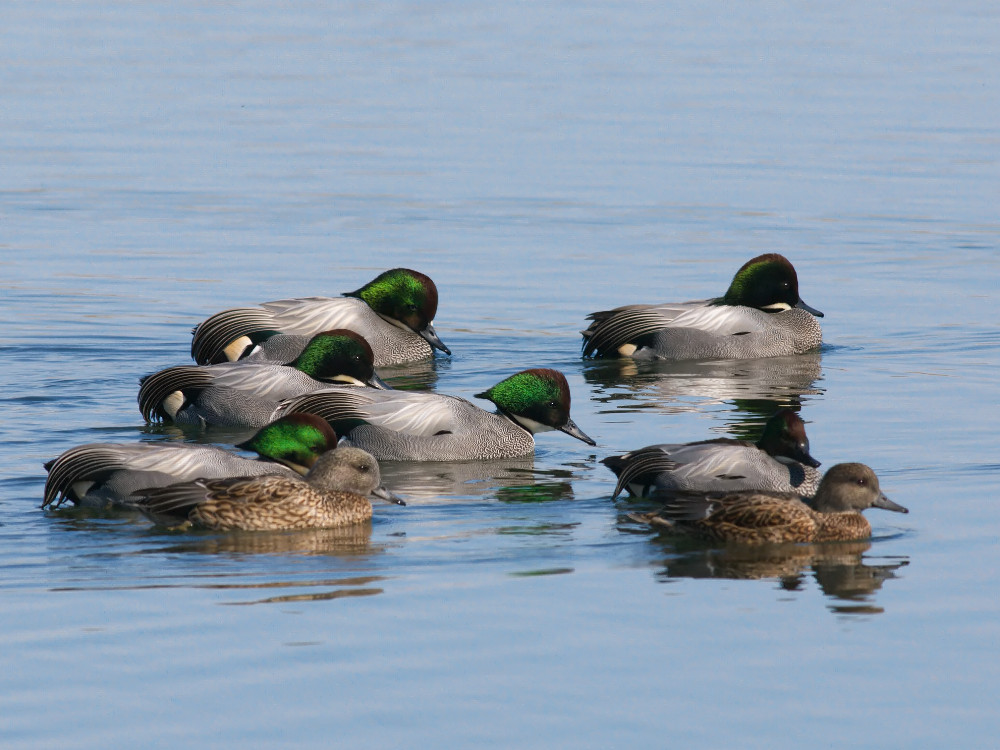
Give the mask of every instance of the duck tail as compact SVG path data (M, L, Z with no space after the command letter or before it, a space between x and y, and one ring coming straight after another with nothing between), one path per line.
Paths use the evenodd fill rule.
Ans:
M177 410L172 413L165 408L164 402L167 397L178 391L184 395L185 402L189 401L191 394L209 387L213 384L213 377L197 366L178 366L160 371L142 378L138 398L138 404L143 417L148 422L154 422L173 419Z
M239 359L250 345L254 344L262 333L270 334L274 332L272 317L271 313L261 308L235 308L219 312L206 319L194 329L191 345L191 356L199 364L215 364ZM241 337L248 337L244 346L232 347Z
M626 488L632 496L641 496L647 493L654 486L658 473L677 470L678 463L670 459L668 455L658 448L652 447L640 449L620 456L609 456L601 461L619 478L612 499L616 498ZM639 485L642 489L638 494L632 491L632 485Z
M129 468L118 451L101 444L86 444L72 448L54 459L45 463L48 474L44 490L42 508L58 508L68 500L77 502L72 492L73 483L83 480L100 481L115 471Z
M328 390L320 390L287 400L281 403L275 413L275 418L295 412L313 414L327 421L339 436L345 436L354 428L363 424L369 424L360 408L365 401L356 394L349 392Z
M593 322L582 333L584 338L583 347L583 356L606 357L616 357L622 355L621 348L629 344L638 344L639 340L663 328L664 324L662 316L656 312L653 305L628 305L611 310L592 313L586 317Z

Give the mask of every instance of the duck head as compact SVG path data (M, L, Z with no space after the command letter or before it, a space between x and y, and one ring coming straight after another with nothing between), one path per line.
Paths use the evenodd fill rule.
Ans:
M359 289L343 295L362 299L381 317L393 325L413 332L420 336L432 347L450 355L450 349L440 340L433 327L433 320L437 312L438 294L435 284L428 276L410 269L398 268L386 271Z
M795 461L814 468L819 467L821 463L810 455L810 448L803 421L792 409L782 409L769 418L765 425L761 439L755 445L779 461L788 460Z
M337 435L326 420L312 414L293 413L274 421L260 429L254 436L235 447L256 452L262 457L281 463L304 476L317 461L319 455L336 447L338 440Z
M557 430L564 432L590 445L597 445L594 441L579 429L570 417L570 393L568 384L562 373L552 369L529 369L511 376L475 396L493 402L501 412L533 434L544 431Z
M367 497L373 497L404 506L404 501L382 485L378 461L369 453L353 446L342 446L322 454L305 478L313 485L327 490L349 492Z
M344 329L335 329L316 334L295 360L287 365L297 369L317 380L334 383L344 383L361 386L369 386L380 389L390 389L374 371L374 354L368 342L361 336L355 332Z
M823 317L823 313L803 302L799 295L797 275L793 265L782 255L775 253L759 255L745 263L736 273L725 295L717 301L721 304L752 307L769 312L779 312L793 308L800 308L818 317Z
M879 508L902 513L908 513L908 509L891 501L881 492L878 479L872 468L860 463L844 463L833 466L823 476L812 504L818 512L827 512L861 511L870 508Z

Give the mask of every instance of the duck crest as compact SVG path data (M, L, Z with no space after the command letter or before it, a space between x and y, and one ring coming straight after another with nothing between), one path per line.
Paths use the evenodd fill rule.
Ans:
M437 312L438 294L434 282L427 276L414 270L403 268L395 268L384 272L358 290L343 295L361 299L381 316L398 322L416 332L423 330L432 322Z

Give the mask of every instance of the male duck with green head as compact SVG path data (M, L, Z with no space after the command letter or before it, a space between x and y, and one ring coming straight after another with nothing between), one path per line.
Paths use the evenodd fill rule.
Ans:
M784 256L772 253L752 258L738 270L725 294L719 298L690 302L655 305L629 305L606 311L592 313L588 318L592 323L584 332L583 354L589 356L660 360L741 359L799 354L818 347L822 341L822 331L816 318L824 315L800 300L796 270Z
M169 368L143 378L138 397L141 412L147 421L170 421L179 424L257 429L289 411L280 409L283 401L315 390L342 387L351 389L368 386L376 389L387 387L375 373L371 348L363 338L352 331L337 329L316 334L297 358L287 365L267 362L237 362L203 366L189 365Z
M336 447L338 438L326 421L314 415L292 413L265 426L252 437L237 447L257 453L260 458L247 458L216 446L176 442L104 443L83 444L70 449L44 465L48 472L42 507L57 507L67 501L80 505L100 507L133 504L132 492L202 478L245 477L276 474L289 477L306 474L321 454Z
M449 350L436 334L433 325L438 303L436 284L427 276L411 269L397 268L386 271L359 289L339 297L314 297L287 299L264 303L256 307L228 309L215 314L196 327L191 348L192 356L200 365L247 359L288 363L298 355L312 336L324 330L348 329L356 332L367 340L373 349L375 367L382 367L430 358L435 348L449 355Z
M577 427L570 417L570 391L565 377L556 370L539 368L522 371L475 395L490 401L498 408L496 413L487 412L462 398L431 393L358 389L320 390L287 402L283 408L317 414L330 421L345 443L363 448L380 460L450 461L507 458L531 455L534 451L533 434L557 429L592 445L596 443Z

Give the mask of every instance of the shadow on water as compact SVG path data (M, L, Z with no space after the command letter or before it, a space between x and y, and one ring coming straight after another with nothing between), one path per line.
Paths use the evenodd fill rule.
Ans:
M883 558L876 564L868 564L864 555L872 546L871 540L815 544L733 545L714 547L697 539L661 534L650 540L665 556L654 564L661 567L655 574L658 581L665 582L682 578L700 579L775 580L783 591L803 591L810 574L824 595L833 600L828 609L839 614L878 614L884 611L875 601L875 596L885 581L895 579L897 570L909 564L908 559L903 557Z

